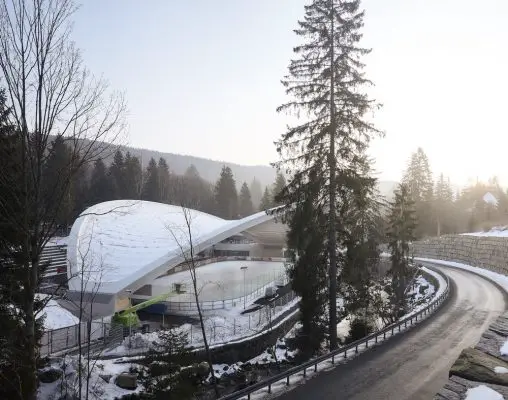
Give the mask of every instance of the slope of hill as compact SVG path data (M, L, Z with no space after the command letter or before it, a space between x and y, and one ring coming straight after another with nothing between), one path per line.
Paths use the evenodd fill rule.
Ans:
M183 174L188 167L193 164L199 172L202 178L212 183L216 182L220 174L221 169L223 165L229 166L233 172L238 188L245 182L250 183L255 176L260 183L262 187L273 184L276 176L276 170L270 166L266 165L256 165L252 166L246 165L241 165L223 161L219 161L198 157L157 151L126 146L121 146L121 149L124 153L128 151L132 154L140 158L144 170L152 157L157 160L161 157L165 158L171 171L178 174ZM379 181L379 187L380 193L388 198L392 197L393 191L397 183L393 181Z
M270 185L274 182L276 173L275 169L270 166L260 165L251 166L241 165L223 161L219 161L186 155L161 152L151 150L128 147L122 147L123 152L129 151L134 155L140 158L144 169L152 157L157 160L161 157L165 158L170 168L170 170L178 174L183 174L188 167L192 164L197 168L202 178L211 182L215 182L219 176L223 165L229 166L232 170L238 187L245 181L249 184L255 176L259 180L262 186Z

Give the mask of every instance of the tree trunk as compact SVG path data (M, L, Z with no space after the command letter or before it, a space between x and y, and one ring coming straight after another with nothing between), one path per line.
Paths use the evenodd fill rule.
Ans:
M331 45L330 58L331 65L330 72L330 143L328 163L330 168L329 197L329 346L331 351L337 347L337 309L336 305L337 291L337 277L336 228L335 224L336 206L336 169L335 146L336 129L335 118L334 91L335 79L333 66L334 60L334 13L333 0L331 0L331 35L332 41Z
M204 344L207 360L210 370L212 377L212 382L214 390L217 400L220 396L213 368L213 364L208 342L206 334L204 322L202 313L201 308L199 303L199 299L197 287L197 283L195 275L193 275L193 285L195 297L196 305L199 317L200 323ZM195 273L195 266L193 265L190 267L193 268Z

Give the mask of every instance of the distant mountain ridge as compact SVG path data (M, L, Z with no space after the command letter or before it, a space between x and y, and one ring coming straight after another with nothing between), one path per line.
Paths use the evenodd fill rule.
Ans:
M147 167L149 161L152 157L157 160L161 157L165 158L171 171L178 174L183 174L189 166L193 164L197 169L202 178L214 184L219 176L223 165L229 166L233 172L238 189L244 181L250 184L254 177L260 182L263 188L274 183L276 174L276 170L270 166L266 165L257 165L251 166L222 161L213 160L200 157L172 153L126 146L119 146L123 153L128 151L133 155L139 157L142 163L143 169ZM379 181L379 189L382 195L391 198L392 194L397 182L391 181Z

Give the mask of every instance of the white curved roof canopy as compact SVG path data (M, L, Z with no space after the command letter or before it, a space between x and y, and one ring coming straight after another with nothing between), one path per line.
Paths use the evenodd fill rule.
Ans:
M117 200L97 204L85 210L73 225L68 242L68 268L69 286L70 290L114 294L128 289L135 290L164 273L183 261L183 252L189 251L190 247L189 237L192 236L193 249L197 253L231 236L258 226L266 226L272 224L273 216L263 211L239 220L228 221L202 212L171 205L145 201ZM281 236L278 241L284 240L285 230L279 228L271 231L271 235ZM190 221L190 236L186 222L186 214ZM253 234L259 233L253 228Z

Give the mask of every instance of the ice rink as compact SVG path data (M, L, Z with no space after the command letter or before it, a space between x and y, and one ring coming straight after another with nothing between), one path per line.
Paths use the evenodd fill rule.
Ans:
M244 296L244 290L247 295L253 292L260 287L274 281L285 273L283 262L236 261L224 261L200 267L196 269L197 277L197 285L200 296L200 301L211 301L233 299ZM192 283L189 271L182 271L177 273L159 278L154 281L152 285L152 294L153 296L170 291L175 283L184 283L186 286L186 293L170 297L167 301L178 302L194 301L192 287ZM244 286L244 271L240 268L244 266L248 267L245 271L245 289Z

